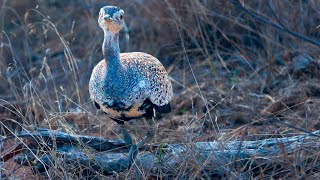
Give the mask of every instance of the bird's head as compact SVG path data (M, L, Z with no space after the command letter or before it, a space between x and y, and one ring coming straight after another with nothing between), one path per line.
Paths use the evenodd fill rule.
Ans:
M125 25L124 20L124 11L118 7L114 6L105 6L100 9L98 22L100 27L105 31L109 31L115 33L119 32L124 26Z

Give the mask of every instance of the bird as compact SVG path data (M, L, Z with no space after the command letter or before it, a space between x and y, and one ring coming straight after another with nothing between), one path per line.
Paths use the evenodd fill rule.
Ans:
M137 155L139 148L152 140L155 135L154 120L157 112L162 113L167 113L171 112L171 106L170 102L173 96L173 92L172 85L166 70L159 60L152 55L142 52L134 52L120 53L119 42L119 32L125 26L124 17L124 11L120 8L116 6L105 6L100 9L99 14L98 23L104 33L104 38L102 46L103 59L93 68L89 83L89 94L96 107L105 113L120 126L123 136L125 142L129 147L129 167L131 166ZM124 125L125 122L141 118L145 118L149 125L144 138L136 144L133 143L132 138Z

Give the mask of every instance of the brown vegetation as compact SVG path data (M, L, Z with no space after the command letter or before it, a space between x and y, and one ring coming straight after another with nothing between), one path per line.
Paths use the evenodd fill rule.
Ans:
M230 1L180 0L135 0L133 1L108 1L108 4L119 6L124 10L128 30L121 33L121 51L142 51L156 56L166 67L171 77L174 88L173 113L163 116L159 114L157 135L152 143L186 143L203 141L258 140L273 137L284 137L320 130L319 112L320 82L320 50L317 44L306 41L304 37L320 42L320 4L316 0L302 1L283 0L279 1L241 1L245 7L284 29L280 30L250 15ZM119 128L103 114L98 114L88 95L88 80L94 65L102 59L101 47L102 33L97 23L98 10L107 2L83 0L60 1L56 0L44 1L27 0L21 1L5 1L0 1L0 127L1 135L6 136L19 133L22 129L31 131L37 127L58 129L74 134L90 135L113 139L119 138ZM291 178L318 177L320 168L319 151L310 151L276 157L269 156L269 161L254 162L255 167L242 169L243 165L232 167L232 171L253 178ZM62 175L54 170L49 174L32 174L29 168L20 167L13 162L7 162L1 168L1 175L9 177L28 178ZM200 168L191 157L174 175L160 174L164 178L177 177L186 177L199 178L212 173L206 168L207 173L191 173L189 169ZM144 135L145 123L141 120L130 122L129 128L138 141ZM125 178L134 172L128 171L111 177ZM5 142L5 147L13 146L17 141ZM287 30L298 33L303 38L290 34Z

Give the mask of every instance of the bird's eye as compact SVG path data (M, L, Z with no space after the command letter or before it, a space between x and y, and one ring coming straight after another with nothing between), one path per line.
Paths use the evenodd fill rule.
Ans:
M120 16L121 21L124 17L123 15L120 15Z

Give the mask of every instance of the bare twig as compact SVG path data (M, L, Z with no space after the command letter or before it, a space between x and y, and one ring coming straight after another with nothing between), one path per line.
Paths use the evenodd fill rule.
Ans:
M319 47L320 47L320 42L314 40L310 38L298 33L288 29L282 25L276 24L269 19L266 18L256 12L253 11L244 7L239 1L240 0L230 0L236 7L244 11L250 15L251 16L255 18L260 21L265 23L276 29L280 30L289 34L300 39L310 43Z

